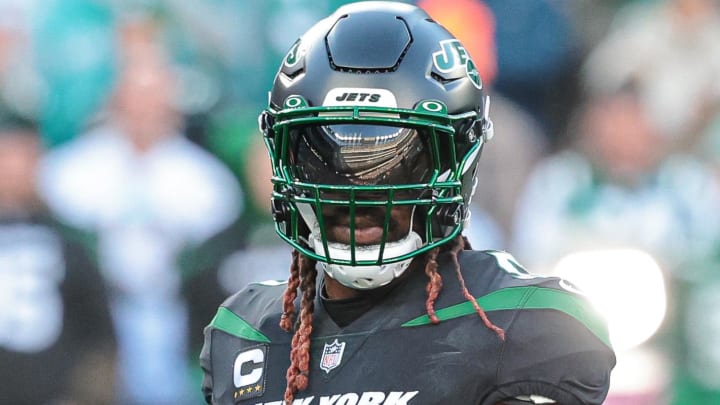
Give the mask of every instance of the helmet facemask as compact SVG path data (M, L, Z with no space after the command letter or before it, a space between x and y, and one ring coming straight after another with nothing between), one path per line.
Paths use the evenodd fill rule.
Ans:
M447 114L445 104L430 100L419 102L414 110L385 107L336 106L328 107L309 107L301 96L289 96L282 110L267 110L261 117L261 125L272 161L274 189L272 203L277 233L297 250L320 263L329 275L349 287L358 289L375 288L388 283L401 274L413 258L445 243L461 232L464 220L469 218L468 204L474 187L476 167L490 121L475 111L453 116ZM382 212L372 226L382 229L381 235L371 244L356 239L356 225L368 211ZM341 242L334 240L328 229L332 221L327 212L342 213L350 236ZM407 233L398 234L390 212L400 207L411 212L411 225Z

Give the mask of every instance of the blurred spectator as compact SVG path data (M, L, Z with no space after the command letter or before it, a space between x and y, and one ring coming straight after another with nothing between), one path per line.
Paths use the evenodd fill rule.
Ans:
M272 167L267 150L262 140L262 135L258 132L253 143L248 149L246 158L244 159L245 185L248 191L247 200L254 209L251 213L256 217L254 221L248 218L245 222L251 225L250 232L244 236L248 246L240 252L235 252L229 263L225 263L223 268L226 272L232 269L236 274L226 280L235 279L235 283L222 284L228 294L234 293L240 285L236 284L239 279L243 279L245 283L273 279L285 279L287 269L290 264L291 250L286 244L278 244L274 229L274 223L270 218L270 202L273 186L271 181L272 173ZM255 264L264 263L261 267ZM249 261L243 264L245 260Z
M586 105L579 109L574 144L569 148L541 161L531 176L519 201L515 225L514 244L519 257L542 268L547 268L564 255L574 250L604 247L633 246L657 254L674 271L683 271L681 265L691 258L712 256L713 243L720 237L720 212L716 211L720 200L715 180L708 168L689 155L668 154L670 140L656 129L633 90L625 90L589 100Z
M717 343L720 339L720 278L717 262L720 262L720 247L716 251L715 266L704 266L700 262L694 272L694 277L683 281L682 288L677 295L680 306L676 328L677 344L673 348L676 355L672 401L673 405L696 404L709 404L720 403L720 351Z
M673 405L703 403L720 403L720 351L717 344L720 339L720 306L720 273L717 265L720 261L720 243L715 248L715 266L708 266L698 263L688 277L683 278L679 284L680 288L677 299L680 304L676 329L677 343L674 348L676 354ZM714 169L716 180L720 185L720 114L715 114L701 135L692 150Z
M123 29L120 74L104 120L86 133L50 153L44 161L41 174L41 189L53 211L69 225L93 233L97 239L97 252L103 275L111 290L112 308L119 344L120 404L188 404L197 400L197 391L189 379L195 364L190 364L189 335L201 335L201 329L191 331L185 284L193 284L180 266L184 252L199 245L229 226L237 219L241 208L241 191L230 171L214 157L184 137L181 126L181 118L174 106L175 84L171 66L157 40L155 26L144 20L133 20ZM218 299L207 292L206 299Z
M40 77L36 71L32 51L32 23L37 1L33 0L5 0L0 2L0 119L10 119L21 118L34 121L40 107L44 88Z
M720 9L717 0L661 0L649 2L635 2L621 9L616 16L609 33L592 52L584 67L584 74L590 91L597 94L609 91L615 91L630 83L637 87L639 96L659 130L678 144L675 148L686 148L693 143L717 112L720 102Z
M35 176L42 149L35 127L21 120L14 120L6 116L0 122L0 381L0 402L7 404L29 405L57 403L90 404L111 403L113 399L114 338L106 294L97 268L48 214L35 192Z
M485 210L495 221L504 242L495 248L507 249L513 230L514 207L523 189L524 185L536 164L548 154L549 146L543 136L542 128L532 116L520 106L496 92L490 92L490 108L496 136L486 146L478 167L478 183L483 185L484 192L476 194L473 200L476 207Z
M669 152L671 140L656 128L634 89L627 88L611 94L591 98L578 111L574 136L575 143L569 148L541 161L530 177L519 203L514 230L513 248L519 260L540 272L551 273L560 260L573 253L609 249L636 249L649 253L657 260L672 286L668 292L671 319L666 319L666 325L678 326L672 317L682 307L677 286L681 280L695 277L718 265L714 250L720 240L720 192L711 171L694 157ZM645 402L635 399L633 404L656 404L659 398L669 399L668 370L645 364L635 374L622 384L631 386L635 378L651 375L653 399ZM617 372L622 368L622 351L619 356ZM670 356L666 347L661 356ZM677 403L710 403L690 401Z
M497 47L498 73L494 86L495 90L521 106L541 125L542 132L553 145L556 141L555 136L563 130L568 115L576 97L576 75L582 56L582 44L569 7L575 2L571 0L484 0L494 15L497 22L495 35Z
M42 135L46 146L56 146L68 141L84 130L108 98L116 73L116 53L117 49L116 20L105 1L89 0L51 0L39 2L42 6L36 6L32 15L32 35L37 69L43 81L45 93L39 108L39 116Z

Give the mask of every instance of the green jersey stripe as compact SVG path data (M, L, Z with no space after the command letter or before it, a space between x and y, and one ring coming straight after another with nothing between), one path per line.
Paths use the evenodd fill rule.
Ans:
M270 339L263 334L230 310L224 307L220 307L218 311L210 323L210 326L227 333L240 338L253 341L265 343L271 343Z
M487 312L499 310L536 309L549 309L561 311L573 317L583 324L603 342L611 348L609 336L605 321L590 303L590 302L573 293L555 289L532 286L526 287L510 287L498 290L476 299L477 303ZM465 302L438 310L436 314L441 321L455 318L475 313L475 310L470 302ZM431 324L428 315L424 315L402 324L403 328Z

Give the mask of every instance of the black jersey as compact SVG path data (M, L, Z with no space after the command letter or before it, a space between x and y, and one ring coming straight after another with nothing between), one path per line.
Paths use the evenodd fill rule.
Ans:
M0 404L25 405L47 404L67 400L80 403L97 403L99 397L106 398L112 396L106 386L99 394L86 388L113 381L110 376L98 375L94 371L111 369L114 352L114 337L107 299L100 274L81 248L63 236L54 222L43 217L16 221L2 219L0 226ZM110 364L105 368L100 366L106 362Z
M463 295L450 256L442 253L437 261L444 285L436 304L440 324L432 325L425 313L427 277L420 271L412 272L394 291L344 328L338 327L325 311L320 297L316 298L308 388L297 393L294 404L310 405L371 404L492 404L520 395L537 395L551 398L562 404L601 404L608 392L610 372L616 362L605 324L585 298L562 279L539 277L527 273L506 252L490 251L483 252L465 251L458 255L466 285L494 324L507 332L504 341L484 325L472 306ZM214 404L282 404L292 335L279 327L285 283L252 284L228 299L205 330L205 343L200 361L205 374L202 388L208 401Z

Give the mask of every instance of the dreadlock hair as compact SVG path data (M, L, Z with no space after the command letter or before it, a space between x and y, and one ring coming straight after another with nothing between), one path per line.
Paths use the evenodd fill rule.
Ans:
M293 250L292 255L292 260L290 268L290 275L283 299L283 311L280 322L280 327L289 333L293 327L293 317L295 310L294 301L298 295L298 286L302 294L300 316L291 343L290 365L286 374L287 384L284 396L285 404L289 405L293 402L295 393L307 388L308 383L310 352L310 338L312 331L312 317L314 310L314 301L316 290L316 261ZM435 312L434 305L443 285L442 278L438 272L437 258L441 251L449 251L452 258L463 295L472 305L486 327L496 333L499 338L504 341L505 333L503 329L493 324L467 288L461 272L458 257L459 251L472 249L471 244L465 236L459 235L445 245L431 250L426 254L425 273L429 279L426 288L427 295L426 304L426 312L433 324L441 323Z
M312 331L312 318L314 310L314 301L316 290L316 261L300 254L297 250L293 250L288 285L283 298L283 311L280 323L281 328L288 332L293 328L294 301L297 296L298 286L302 293L300 314L295 332L292 339L290 357L291 363L286 373L287 384L284 399L286 404L291 404L297 391L306 389L308 384L310 352L310 338Z

